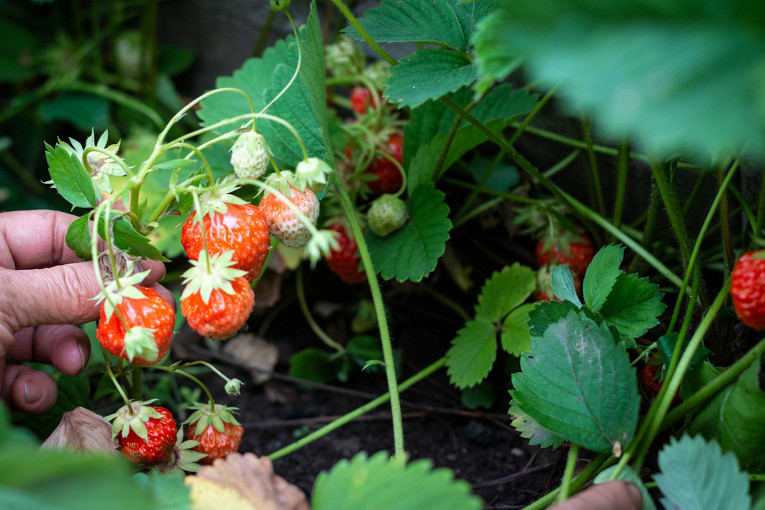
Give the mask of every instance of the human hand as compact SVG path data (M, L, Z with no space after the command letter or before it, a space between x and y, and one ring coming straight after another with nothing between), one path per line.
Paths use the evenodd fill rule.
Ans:
M77 217L56 211L16 211L0 213L0 396L9 406L31 414L43 414L54 405L57 397L56 381L48 374L23 365L9 364L5 361L30 361L50 364L67 376L77 375L86 365L90 355L90 343L86 334L77 326L97 319L100 305L91 299L100 292L92 262L84 262L66 245L65 237L68 226ZM173 305L174 299L169 291L154 284L165 275L164 264L156 261L141 261L143 268L152 270L142 284L153 287Z
M620 480L614 480L594 485L569 499L553 507L552 510L641 510L643 506L642 494L638 486L633 483Z

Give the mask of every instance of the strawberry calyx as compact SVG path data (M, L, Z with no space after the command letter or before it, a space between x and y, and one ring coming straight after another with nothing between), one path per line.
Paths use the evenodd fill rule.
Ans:
M103 133L96 143L93 129L84 146L79 142L70 138L70 144L59 141L60 145L70 154L76 156L87 172L98 190L108 193L113 191L109 176L122 176L126 175L125 169L111 157L103 152L94 149L99 149L116 155L119 149L120 142L108 146L108 130Z
M235 251L231 250L210 256L207 251L201 249L198 260L189 260L192 267L183 273L185 287L181 297L182 300L193 294L199 293L204 303L209 303L210 297L214 290L220 290L225 293L232 295L236 294L231 282L240 277L245 276L248 272L230 267L236 264L232 259Z
M191 472L196 472L200 469L199 461L208 455L195 449L201 444L199 441L191 439L185 439L184 429L180 425L176 437L176 443L172 451L170 459L167 463L159 466L160 472L165 473L176 471Z
M157 360L159 354L159 350L154 335L154 330L138 326L134 326L125 331L124 342L124 349L129 361L133 361L136 357L148 360Z
M243 205L249 203L232 193L240 187L235 184L221 184L212 189L201 194L199 198L199 202L200 208L193 217L193 222L197 223L206 215L212 216L216 213L225 214L227 210L227 204L232 204Z
M339 234L330 230L319 230L310 238L305 247L305 252L308 258L311 263L312 267L320 260L324 257L330 256L332 249L339 249L339 243L337 237Z
M327 182L327 177L332 170L326 162L316 157L310 157L307 159L299 162L296 166L295 172L296 180L300 185L298 188L309 189L315 193L319 193L323 189Z
M230 407L219 404L214 405L210 403L204 404L196 403L189 407L195 411L183 423L194 427L193 436L199 436L209 426L213 426L218 432L222 433L225 431L224 427L224 423L230 423L234 425L241 425L233 415L238 409L234 407Z
M280 171L280 172L269 175L266 180L266 185L282 194L287 198L291 198L291 189L293 187L302 191L305 190L305 181L301 181L292 171ZM272 192L266 188L264 190L264 198Z
M118 411L104 418L108 421L112 421L112 438L116 438L119 435L126 438L132 430L138 437L144 440L148 440L148 431L145 423L151 419L161 419L162 415L155 409L148 405L156 401L156 399L145 401L133 401L121 407Z
M92 298L98 303L105 300L104 306L104 310L107 320L111 318L116 306L122 302L124 298L137 299L146 299L146 297L136 286L140 284L148 275L151 272L149 270L123 277L118 280L113 280L108 283L96 297Z

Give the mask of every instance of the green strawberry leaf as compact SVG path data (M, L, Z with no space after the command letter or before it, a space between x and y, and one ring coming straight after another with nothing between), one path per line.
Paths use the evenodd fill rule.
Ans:
M735 456L730 452L723 453L720 445L713 441L707 443L702 436L684 436L678 440L674 438L659 452L658 461L661 473L653 476L663 495L661 502L665 508L681 508L685 510L750 510L751 500L749 493L749 480L747 474L741 471Z
M95 189L91 178L78 158L75 154L69 154L62 145L58 145L54 148L46 143L46 158L49 168L49 172L59 194L71 204L76 207L91 208L97 205Z
M765 119L762 106L761 66L765 45L765 15L760 4L751 0L738 0L722 11L715 2L702 3L686 1L667 3L660 6L651 0L618 3L607 8L599 2L544 0L532 2L500 2L491 18L481 25L476 37L478 68L483 74L479 91L514 68L519 57L524 58L524 69L531 78L544 86L557 87L557 95L577 116L583 113L593 116L597 130L616 141L637 136L647 152L658 158L670 157L679 153L712 157L741 156L741 149L756 157L765 156L765 146L757 142L765 137Z
M454 479L453 472L445 468L434 469L430 460L419 460L409 463L389 458L386 452L379 452L371 457L362 452L349 460L342 460L329 471L320 473L313 487L311 505L312 510L371 510L381 508L388 510L418 510L424 507L446 510L478 510L484 506L481 499L471 494L469 483Z
M600 310L601 314L609 324L617 328L622 337L637 338L645 334L649 329L658 324L658 318L667 306L661 301L663 294L658 291L658 285L649 282L648 278L640 278L635 274L621 274L616 280L606 302Z
M657 347L662 356L662 360L665 367L668 367L676 346L678 337L678 333L667 333L659 338L657 341ZM711 351L702 345L696 349L696 351L692 357L689 367L691 369L695 368L704 361L707 355L711 353ZM690 339L686 337L683 348L685 349Z
M430 185L422 185L412 192L407 201L410 221L402 228L384 238L379 237L368 231L364 236L369 248L373 264L383 279L388 280L394 278L400 282L408 280L416 282L420 281L434 270L439 258L443 254L452 224L448 217L449 209L444 200L444 194Z
M457 335L452 341L452 345L446 354L446 364L451 383L462 389L475 385L484 380L489 373L496 359L497 353L497 328L495 324L487 319L478 317L474 320L469 321L458 331Z
M115 221L113 231L115 245L121 250L130 255L141 258L155 260L159 260L165 262L170 262L150 241L147 237L137 232L129 220L123 217ZM101 237L105 235L105 231L101 231Z
M333 380L336 374L337 367L334 361L327 352L312 348L308 348L295 353L290 360L289 375L296 378L321 383L327 382Z
M555 296L564 301L571 302L579 307L583 306L578 296L575 283L571 269L567 266L555 266L551 272L551 285Z
M627 465L622 468L619 474L615 479L624 480L634 483L639 487L643 497L643 505L642 510L656 510L656 507L645 485L636 471L631 466ZM618 466L611 466L598 474L593 481L596 484L605 482L611 480L612 473L615 471Z
M474 386L462 390L461 395L461 401L464 406L469 409L475 409L482 407L489 410L494 403L496 395L492 384L488 381L485 380Z
M511 266L507 266L500 271L496 271L485 281L478 298L478 303L475 308L476 318L482 318L494 322L499 322L511 311L523 303L533 291L536 283L534 271L516 262Z
M528 323L530 313L535 307L535 303L528 303L518 307L508 314L503 323L501 333L501 344L504 350L512 355L519 356L521 353L530 351L531 338Z
M185 475L182 471L178 471L166 473L161 473L157 470L153 470L146 473L137 473L135 476L136 483L142 488L145 493L150 495L156 502L153 508L157 510L187 510L191 508L190 489L184 482Z
M386 87L382 95L392 103L402 107L407 106L413 108L429 100L438 98L465 86L469 86L476 78L476 73L471 61L463 54L443 49L426 49L417 52L401 60L400 64L395 66L391 70L391 75L386 82Z
M413 1L405 2L394 0L382 0L380 7L368 9L358 21L367 33L377 42L413 42L433 44L465 52L468 51L476 22L484 17L495 4L495 0L480 0L471 4L466 4L456 0ZM360 40L361 36L355 28L347 27L344 31L349 37Z
M606 301L617 279L623 272L620 268L624 254L624 247L619 245L609 245L602 248L596 253L587 269L583 282L583 294L585 302L590 310L598 313Z
M765 449L765 394L759 387L760 363L753 363L738 379L735 383L728 386L703 408L694 419L690 429L691 433L699 433L710 440L714 439L727 451L733 452L737 457L743 469L755 473L765 471L765 458L762 453ZM709 366L701 376L711 379L719 374Z
M327 114L324 99L324 79L323 46L321 42L321 31L315 7L312 3L312 9L305 26L299 32L303 60L298 78L269 109L266 113L285 119L293 124L306 146L309 156L324 158L332 153L326 122ZM243 90L252 101L255 111L260 111L279 93L292 77L298 61L297 45L293 36L289 36L265 51L263 57L247 60L241 68L228 77L218 77L216 87L231 87ZM304 157L294 136L281 124L260 118L257 122L257 130L264 136L277 163L282 168L293 168ZM239 93L226 92L213 95L203 100L198 114L204 125L209 126L235 116L251 113L250 105ZM216 131L223 133L241 126L226 125Z
M39 104L39 110L45 123L51 123L58 120L69 122L83 130L99 129L107 127L111 120L109 102L103 97L81 92L62 92Z
M569 301L562 302L554 301L547 302L541 301L534 304L534 308L529 312L529 332L532 337L542 337L547 328L552 324L558 322L563 319L572 311L578 311L578 307Z
M543 448L551 447L555 449L562 444L566 439L553 433L546 429L527 414L512 404L508 412L513 418L511 424L520 433L522 437L529 440L529 444L533 446L537 445Z
M77 256L85 260L90 260L92 253L91 249L90 220L93 211L73 221L69 226L66 233L65 240L68 247L74 251Z
M636 377L625 348L607 325L599 325L584 314L572 311L563 319L548 326L542 337L533 337L531 343L531 353L524 353L521 358L521 372L513 375L512 405L532 418L547 430L593 451L610 452L619 444L625 448L632 439L637 421L640 401Z
M410 170L415 161L410 161L424 143L437 147L434 160L425 162L422 166L432 175L439 155L447 140L446 136L457 118L457 114L441 102L429 101L412 110L404 134L404 167ZM470 111L471 115L483 123L493 132L503 129L526 113L532 110L538 101L538 96L525 90L513 90L509 84L503 84L494 88ZM466 153L487 140L486 136L469 123L463 120L448 150L443 170L447 169ZM451 100L464 107L474 99L472 91L465 87L448 96ZM444 135L436 140L438 134Z

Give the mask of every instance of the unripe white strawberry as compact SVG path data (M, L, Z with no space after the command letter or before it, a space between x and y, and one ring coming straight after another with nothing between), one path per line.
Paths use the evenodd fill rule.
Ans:
M269 161L269 153L266 140L260 133L250 130L239 136L232 147L231 163L238 178L243 179L256 179L263 175L267 169Z
M370 230L379 236L384 237L397 230L403 226L407 220L407 210L405 202L392 194L383 194L372 202L367 213L367 219Z
M298 248L306 245L311 237L311 231L308 225L286 204L275 193L269 193L260 202L260 210L265 216L272 235L288 247ZM309 189L302 191L290 185L289 192L283 194L302 214L315 227L319 214L320 206L316 195Z

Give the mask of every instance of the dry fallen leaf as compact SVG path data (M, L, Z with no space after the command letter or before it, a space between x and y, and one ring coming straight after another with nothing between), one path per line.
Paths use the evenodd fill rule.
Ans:
M240 454L235 452L224 459L216 459L212 466L205 466L195 475L188 475L184 481L191 491L192 510L219 510L224 508L234 510L310 510L307 499L301 490L274 473L271 461L266 458L259 458L251 453Z
M64 414L59 425L43 443L41 447L56 449L71 448L76 450L101 451L116 453L116 444L112 437L111 424L98 414L82 407L77 408Z
M273 370L278 360L278 348L273 344L252 334L246 333L235 336L227 341L223 347L223 352L228 355L253 368L251 372L253 380L256 384L261 384L270 378L269 372Z

